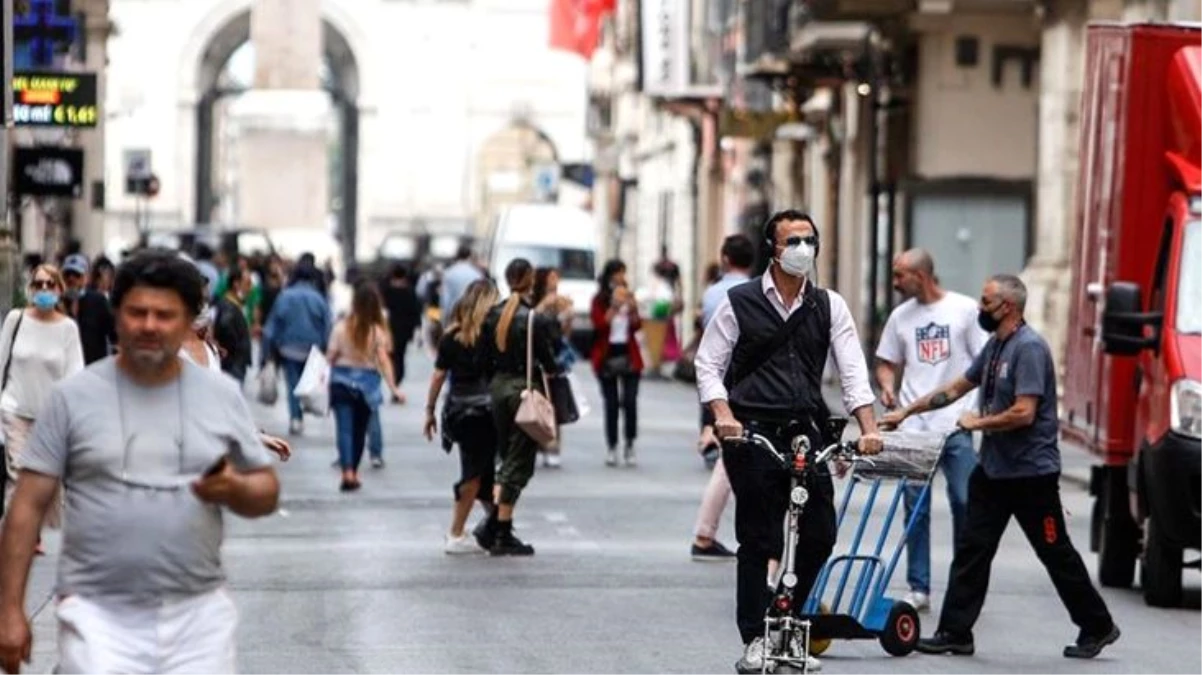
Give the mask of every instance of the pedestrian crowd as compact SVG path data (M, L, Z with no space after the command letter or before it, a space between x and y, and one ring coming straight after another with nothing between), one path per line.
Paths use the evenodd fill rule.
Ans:
M448 266L422 272L396 264L377 279L356 279L346 307L334 310L331 275L308 253L291 262L274 255L234 256L200 247L190 255L159 249L136 250L118 266L74 252L55 265L33 260L21 296L0 327L0 426L4 439L4 522L0 546L0 665L12 673L29 657L30 631L24 603L28 572L45 528L63 528L57 599L60 672L233 672L236 611L225 587L220 558L224 512L255 518L274 512L280 491L270 455L287 461L290 443L257 429L242 390L248 383L260 403L273 404L283 379L291 437L303 435L306 413L333 416L340 491L361 490L360 466L366 454L375 470L385 468L382 417L388 404L405 404L406 355L411 343L427 346L435 361L424 402L423 434L460 460L444 550L449 555L531 556L536 548L517 536L514 513L537 468L563 465L564 427L579 419L582 400L572 366L587 359L601 395L606 466L636 468L640 383L673 362L675 376L695 382L700 404L696 448L710 469L689 548L693 560L736 563L736 625L743 644L738 672L761 672L765 666L764 614L781 583L781 560L792 560L794 607L802 608L834 548L837 535L834 472L823 466L805 477L809 498L798 522L798 550L786 553L781 525L789 497L789 473L738 441L753 432L781 447L802 436L816 449L831 443L823 374L834 373L844 411L859 423L859 453L880 453L888 428L944 433L940 462L953 515L954 557L937 630L916 645L923 653L973 654L972 628L982 609L993 559L1011 515L1016 518L1081 632L1064 656L1092 658L1120 634L1065 530L1060 500L1054 368L1046 342L1022 320L1027 290L1016 276L992 275L977 300L942 288L930 254L915 248L893 261L893 288L904 298L882 330L871 372L847 303L835 290L819 286L815 272L821 242L818 225L806 213L786 209L766 221L760 243L744 235L728 236L699 303L693 343L681 344L684 305L679 268L664 255L652 270L650 290L636 294L621 259L604 263L589 307L577 307L559 291L559 271L514 258L504 269L505 296L465 246ZM914 485L905 493L908 603L918 612L931 609L930 494ZM734 496L735 552L717 539L721 514ZM573 318L583 313L592 325L588 344L572 339ZM753 277L758 257L768 270Z

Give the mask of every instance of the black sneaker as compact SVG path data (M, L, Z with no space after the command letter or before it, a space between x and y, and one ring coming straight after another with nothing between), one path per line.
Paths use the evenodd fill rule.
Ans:
M1097 656L1103 648L1115 642L1119 639L1121 632L1117 625L1112 624L1111 630L1104 634L1091 636L1087 635L1082 631L1079 635L1075 644L1066 646L1063 652L1065 658L1091 659Z
M479 546L485 550L490 550L493 546L497 538L497 522L494 518L495 510L490 512L489 516L480 520L471 533Z
M933 637L920 639L914 648L919 652L926 654L947 654L965 656L972 656L975 652L975 646L972 636L956 636L939 630Z
M736 558L736 554L728 549L722 544L716 540L713 540L708 547L701 547L694 543L691 548L691 556L693 560L700 562L723 562L730 561Z
M498 534L493 545L489 550L491 556L530 556L534 555L535 551L534 547L521 541L511 531Z

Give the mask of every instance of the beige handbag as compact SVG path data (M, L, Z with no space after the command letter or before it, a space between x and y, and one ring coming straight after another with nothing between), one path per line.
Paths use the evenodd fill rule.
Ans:
M528 331L526 345L527 368L526 373L526 387L521 396L521 401L515 417L515 422L520 429L538 443L540 447L546 448L556 440L557 432L556 418L553 404L540 392L533 388L533 340L535 311L528 311Z

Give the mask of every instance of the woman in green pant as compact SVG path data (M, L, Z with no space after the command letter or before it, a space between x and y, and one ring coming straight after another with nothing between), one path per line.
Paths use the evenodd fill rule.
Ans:
M533 555L535 549L513 535L513 511L518 498L534 472L539 447L537 442L520 429L514 421L527 381L527 338L530 313L533 309L531 298L535 277L534 270L528 260L517 258L508 264L504 275L511 292L506 301L490 310L480 338L488 351L487 360L492 377L490 388L501 462L494 484L494 509L474 532L478 543L493 555ZM544 392L543 376L556 373L555 350L560 331L557 322L537 312L533 322L532 352L535 366L532 387Z

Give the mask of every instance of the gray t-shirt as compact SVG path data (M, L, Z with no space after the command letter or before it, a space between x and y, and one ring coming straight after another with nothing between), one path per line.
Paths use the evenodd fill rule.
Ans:
M1058 443L1057 394L1053 360L1048 345L1038 333L1023 323L1008 339L999 341L996 336L991 337L965 374L966 379L980 387L980 399L983 415L997 414L1010 408L1019 396L1038 396L1035 419L1030 426L1010 431L985 433L980 453L980 464L989 478L1014 478L1046 475L1060 472L1061 464Z
M229 378L185 361L180 378L163 386L147 387L134 383L117 369L114 358L105 359L60 382L49 396L21 458L21 468L62 479L66 501L65 523L57 592L146 604L212 590L225 581L219 554L224 532L221 508L200 501L187 485L178 490L151 489L183 476L197 478L227 452L235 467L244 471L269 466L271 462L237 384Z

